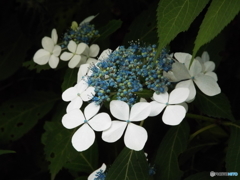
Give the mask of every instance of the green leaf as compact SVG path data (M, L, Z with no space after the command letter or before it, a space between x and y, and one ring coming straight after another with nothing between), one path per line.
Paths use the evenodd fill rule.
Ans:
M74 130L68 130L62 126L63 125L59 122L46 122L44 126L45 131L46 131L42 136L42 142L45 146L44 149L46 157L46 160L50 162L49 167L50 172L51 176L51 180L53 180L57 174L68 160L69 156L77 156L77 152L74 149L71 144L71 138L74 132Z
M30 70L36 70L37 73L41 72L42 70L46 70L51 69L48 63L44 65L39 65L37 64L32 60L30 61L23 62L22 66L25 67Z
M70 69L71 68L67 69L65 74L63 82L61 87L62 89L62 91L64 91L68 88L73 86L73 85L77 83L77 74L79 69L78 68Z
M137 151L131 150L127 148L124 148L116 159L113 164L110 168L107 174L106 180L137 180L141 179L142 180L147 180L148 178L148 166L147 162L146 157L143 151Z
M240 172L240 142L239 144L240 136L240 127L238 122L238 126L231 127L231 133L228 146L226 157L226 168L228 172ZM240 178L238 176L234 177L236 176L231 177L230 179L236 180Z
M199 172L201 173L197 173L190 176L183 180L211 180L214 178L210 176L210 172ZM228 180L228 177L223 177L225 176L220 177L222 176L215 177L218 178L216 179L223 180Z
M42 142L45 146L44 149L46 156L46 160L50 162L49 167L50 172L51 176L51 180L53 180L59 171L65 166L66 168L75 170L79 172L83 172L90 173L96 169L97 169L97 152L96 147L92 147L86 151L80 153L76 151L73 147L71 143L71 139L75 131L76 130L71 130L64 128L60 121L55 121L57 122L46 122L44 126L45 131L46 131L42 136Z
M165 0L161 0L159 3L157 11L157 21L158 35L159 39L158 42L159 44L157 52L158 56L160 54L161 50L177 36L177 34L188 29L193 21L205 7L209 0L181 0L173 1Z
M73 170L77 172L84 172L89 174L98 168L98 150L97 145L95 142L88 150L80 153L78 153L78 156L68 160L68 161L64 166L64 168L66 168L70 170Z
M198 142L194 141L195 142L193 146L192 144L191 147L190 147L185 151L182 153L179 160L179 164L183 165L181 164L183 164L192 157L199 151L203 149L205 149L209 147L211 147L218 144L217 142L204 142L204 143L197 141Z
M144 89L142 90L144 91L136 92L134 93L140 97L145 98L151 98L153 95L153 91L152 90Z
M197 36L195 42L195 46L193 50L193 57L194 57L201 46L209 42L210 41L220 33L226 25L230 23L233 18L239 13L240 9L240 1L238 0L212 0L204 19L201 25Z
M139 40L145 43L147 43L156 44L157 42L156 22L156 17L155 13L156 11L157 3L152 3L148 8L148 9L144 11L139 15L136 17L132 23L129 28L129 32L126 35L124 39L124 44L128 45L129 41L135 41Z
M3 103L0 107L0 141L4 143L16 140L20 138L26 133L33 128L34 125L51 110L55 102L55 101L59 99L56 95L50 92L45 93L43 92L35 92L37 93L30 94L9 100L9 101Z
M218 95L214 96L206 96L205 94L198 92L196 98L194 102L195 106L198 107L201 112L209 116L217 118L226 118L232 121L236 121L235 120L231 112L231 109L230 104L226 96L222 93Z
M120 20L112 20L108 22L108 24L101 28L99 28L100 37L96 40L100 41L105 39L118 29L121 27L122 23L122 21Z
M1 32L0 37L2 46L0 48L0 80L3 80L7 78L13 74L20 68L23 61L29 48L30 48L30 42L25 38L23 33L21 32L21 28L18 21L16 17L17 15L10 10L10 14L3 14L2 13L3 17L7 17L9 18L2 18L7 22L2 22L0 23L4 24L1 29Z
M229 33L223 30L220 34L216 35L218 36L213 39L213 40L206 44L202 46L197 53L200 57L204 51L207 51L210 57L210 61L211 61L215 62L216 68L217 68L221 61L223 57L222 57L220 52L224 51L226 43L227 37L226 38L226 33ZM189 51L190 53L193 48L192 46L192 49L189 49ZM193 43L192 41L192 45L194 45Z
M17 152L10 150L0 150L0 155L4 154L15 153Z
M158 149L156 159L155 161L156 173L155 177L157 180L160 179L177 180L180 179L183 173L179 168L178 161L178 156L187 148L187 144L189 139L189 127L186 121L182 120L184 121L179 125L171 128L164 137Z

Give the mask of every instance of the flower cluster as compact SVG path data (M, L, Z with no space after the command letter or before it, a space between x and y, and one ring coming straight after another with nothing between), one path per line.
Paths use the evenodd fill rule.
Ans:
M67 107L66 112L62 119L63 126L68 129L78 128L72 138L72 145L78 151L85 151L95 142L95 135L94 131L102 132L102 138L105 142L112 143L117 141L123 136L126 147L133 150L138 151L143 149L148 138L147 130L143 126L143 122L149 117L157 116L162 112L162 120L165 124L174 126L180 124L184 118L188 110L188 104L194 100L197 92L194 83L205 95L212 96L219 94L221 90L217 83L217 75L213 71L216 65L211 61L207 52L203 52L202 56L193 59L191 55L187 53L174 53L171 57L165 49L163 49L160 56L156 58L156 45L143 45L139 43L131 43L129 47L120 46L114 51L108 49L102 52L98 59L94 59L96 58L100 50L99 46L95 44L88 46L91 39L98 36L98 32L89 23L95 16L90 16L78 25L76 22L73 22L71 29L64 34L63 41L59 46L57 43L58 37L55 29L53 29L51 37L44 37L42 40L43 49L38 50L34 56L33 61L41 65L48 63L52 68L56 68L59 62L59 58L64 61L69 61L67 65L71 68L79 67L78 75L76 85L65 90L62 95L62 99L69 103ZM91 174L88 179L100 180L105 178L106 165L104 163L103 166ZM104 103L108 103L111 115L105 112L98 113ZM84 102L88 102L83 111L82 106ZM144 93L147 93L147 99L142 98ZM150 174L155 174L154 168L152 168ZM61 54L61 50L65 51Z
M112 143L117 141L124 135L124 144L129 148L138 151L144 148L146 142L148 137L147 131L142 127L142 123L138 124L138 122L142 122L149 117L157 116L164 110L162 117L163 122L168 125L179 125L184 118L188 110L187 102L192 102L196 94L196 90L193 83L196 83L200 90L207 95L212 96L220 93L220 89L217 83L217 76L213 71L215 66L213 62L209 60L209 56L204 52L202 58L198 57L194 59L190 67L191 55L184 53L174 53L175 61L163 49L161 57L155 59L155 45L149 46L141 46L138 44L132 44L127 48L120 46L114 51L106 50L101 54L98 61L92 63L90 70L81 73L82 69L79 67L78 80L76 85L64 91L62 97L64 101L70 101L67 111L62 120L63 125L67 128L73 128L83 124L79 130L73 135L72 143L76 150L83 151L87 149L93 144L95 137L93 130L102 131L102 139L106 142ZM110 116L106 113L94 116L99 110L104 101L110 101L109 106L111 115L117 119L112 121ZM150 90L151 99L140 99L137 94L145 89ZM85 107L83 114L80 109L84 100L91 103ZM169 80L175 84L175 88L172 88L170 93L167 87L170 83Z
M167 89L170 84L167 78L163 76L163 71L168 72L172 67L173 59L167 54L165 48L163 51L161 56L155 60L156 50L156 45L148 46L142 46L139 44L132 44L127 48L121 46L104 58L99 60L98 64L91 68L92 74L88 77L88 81L89 86L95 87L96 96L92 99L96 104L100 104L105 101L110 101L111 95L115 95L116 99L126 102L131 106L139 100L139 96L137 96L137 93L143 91L144 88L153 90L157 93L164 93Z
M95 58L98 54L100 50L99 46L96 44L92 44L89 48L89 44L92 39L98 37L99 35L98 31L94 29L94 25L90 25L90 21L96 17L94 16L90 16L84 20L78 25L75 21L72 23L72 27L67 31L59 44L57 44L58 39L57 30L53 28L51 37L43 37L42 42L43 49L38 50L35 54L33 58L34 62L40 65L46 65L48 62L51 68L56 68L59 63L59 55L61 60L70 62L68 64L69 68L73 68L81 66L82 64L89 63L97 60Z
M94 38L99 37L99 33L97 29L96 31L95 28L93 24L89 24L89 22L95 18L95 16L91 16L87 18L78 25L75 21L73 22L71 28L64 34L63 41L61 45L62 48L66 48L69 42L72 41L76 42L78 44L82 42L88 44L89 44L90 40Z

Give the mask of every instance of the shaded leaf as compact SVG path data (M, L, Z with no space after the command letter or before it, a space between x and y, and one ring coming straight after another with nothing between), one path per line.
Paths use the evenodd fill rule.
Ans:
M148 8L148 9L143 11L141 14L136 17L132 23L129 28L129 31L126 35L124 39L124 44L126 44L127 45L129 41L135 41L139 40L145 43L149 43L156 44L157 42L156 22L156 16L155 12L156 12L157 3L152 3Z
M17 152L10 150L0 150L0 155L4 154L15 153Z
M186 121L182 120L184 121L179 125L171 128L164 137L158 149L157 154L155 161L156 172L155 178L156 180L161 179L176 180L180 179L183 173L179 168L178 160L178 156L187 148L187 145L189 137L189 127Z
M0 40L1 38L1 44L5 44L0 47L0 80L3 80L7 78L13 74L20 68L23 61L29 48L30 48L30 44L21 31L20 25L17 19L17 15L10 10L8 11L10 12L3 11L2 17L9 17L7 18L2 18L4 21L0 23L4 24L1 29Z
M108 22L108 24L101 28L99 28L100 37L96 39L99 41L100 41L105 39L118 29L121 27L122 23L122 21L120 20L112 20Z
M137 180L141 179L142 180L147 180L148 178L148 165L146 159L146 157L143 151L137 151L131 150L127 148L124 148L116 159L113 164L110 168L107 174L106 180Z
M45 146L44 149L46 157L46 160L50 162L49 167L50 172L51 176L51 180L53 180L58 172L59 172L67 161L70 155L71 156L77 156L77 152L74 149L71 144L71 138L74 132L74 130L68 130L64 128L60 122L46 122L44 126L45 132L42 136L42 142Z
M32 129L35 124L51 110L54 104L59 98L54 94L50 92L44 93L46 92L35 92L37 93L28 94L24 96L12 99L8 101L3 103L0 107L0 141L5 143L11 141L19 139L21 137L31 129Z
M89 173L89 174L94 171L94 170L98 168L98 150L97 145L95 142L87 151L81 152L77 154L79 155L73 158L68 160L68 161L64 166L64 168L66 168L70 170L73 170L77 172L82 172Z
M175 1L161 0L159 3L157 11L157 28L159 40L158 41L159 45L158 47L157 54L160 54L161 50L175 38L180 32L185 31L188 29L193 21L200 13L204 8L209 1L210 0L196 0L192 1L188 0L181 0Z
M226 157L226 168L228 172L240 172L240 146L239 142L240 138L240 127L238 122L238 126L231 127L231 133L229 141L228 146ZM238 178L239 180L239 176L240 175L231 177L231 179L237 180Z
M144 91L136 92L134 93L140 97L145 98L151 98L153 95L153 91L152 90L144 89L142 90Z
M33 60L31 61L29 61L23 62L22 66L28 68L30 70L36 70L37 73L41 72L42 70L46 70L51 69L48 63L44 65L40 65L36 64Z
M203 149L205 149L213 146L219 144L216 142L204 142L206 143L197 142L196 144L192 145L187 150L182 153L179 159L179 164L183 165L181 164L183 164L192 157L199 151Z
M198 107L201 112L209 116L217 118L225 118L230 120L233 121L235 120L232 114L230 105L229 101L226 96L222 93L219 94L215 96L209 97L211 96L206 96L205 94L198 92L196 98L194 102L195 106Z
M240 9L240 1L238 0L212 0L204 19L200 27L200 29L196 38L195 42L195 46L193 50L193 57L194 57L201 46L209 42L210 41L220 33L226 25L230 23L233 18L239 13Z
M64 79L61 87L62 89L62 91L64 91L69 88L76 84L77 82L77 74L79 69L77 68L72 69L68 68L65 73Z
M46 160L50 162L49 167L51 178L53 180L59 171L65 166L69 169L77 170L79 172L83 172L90 173L96 169L97 169L97 158L96 147L92 147L86 151L80 153L76 151L73 147L71 143L71 139L75 131L75 129L71 130L64 128L60 121L55 121L57 122L46 122L44 126L45 131L46 131L42 136L42 142L45 146L44 149L46 156ZM78 170L76 169L79 168Z

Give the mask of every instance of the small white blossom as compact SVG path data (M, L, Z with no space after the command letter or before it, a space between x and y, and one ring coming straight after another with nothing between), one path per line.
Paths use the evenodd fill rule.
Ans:
M102 139L107 142L114 142L121 138L125 129L126 129L124 137L124 142L126 146L130 149L136 150L137 151L142 150L148 138L147 131L142 127L131 122L136 122L141 121L145 119L149 116L151 110L151 106L150 103L145 102L141 102L134 104L130 111L129 105L125 102L118 100L114 100L110 102L110 110L112 115L116 118L120 120L120 121L116 120L112 121L112 124L110 128L102 132Z
M154 93L153 96L153 100L155 101L150 102L152 109L151 107L151 112L149 116L155 116L162 112L165 107L165 110L162 117L163 122L168 125L178 125L182 121L186 114L186 110L187 106L185 109L186 103L185 103L184 107L183 105L180 104L183 103L188 98L189 94L189 89L187 88L175 88L169 95L168 92L167 92L159 94Z
M83 20L79 25L79 26L85 23L88 23L92 21L98 14L94 16L94 15L88 17Z
M62 95L62 99L67 102L71 101L70 102L67 107L66 111L69 112L74 109L78 109L82 106L83 102L84 101L88 101L92 99L95 94L94 87L89 87L87 81L86 83L85 79L82 79L81 81L77 83L74 87L71 87L65 90Z
M95 139L95 135L94 130L97 131L102 131L108 129L111 125L111 120L110 116L106 113L101 113L97 114L100 108L100 106L95 104L96 103L89 103L84 110L84 115L81 110L77 109L75 109L69 112L63 116L62 121L63 126L68 129L72 129L82 125L74 134L72 138L72 144L74 148L78 151L84 151L86 150L94 143Z
M51 34L51 38L49 37L45 37L42 39L42 43L43 49L38 50L35 54L33 58L34 62L40 65L44 65L48 63L49 63L50 67L52 68L56 68L59 62L59 56L61 52L61 47L58 45L57 44L58 36L56 30L57 29L53 29Z
M172 67L172 71L173 72L164 74L171 80L175 82L180 81L176 86L176 88L183 87L187 87L190 91L189 98L185 101L189 102L193 101L196 95L196 90L194 84L195 83L201 91L205 94L209 96L213 96L218 94L222 91L214 78L202 72L202 66L198 60L194 59L190 69L189 68L192 56L190 54L186 53L175 53L174 55L179 62L177 62L173 63Z
M197 60L201 63L202 67L202 73L205 73L203 74L208 75L212 77L217 81L218 80L217 76L215 72L213 72L215 68L215 64L212 60L211 62L210 59L209 54L205 51L203 52L201 57L196 57Z

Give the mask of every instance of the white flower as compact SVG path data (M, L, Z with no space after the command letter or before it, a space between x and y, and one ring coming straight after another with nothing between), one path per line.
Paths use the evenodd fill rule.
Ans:
M72 138L72 144L74 148L78 151L83 151L88 149L94 142L95 138L95 134L93 130L98 131L102 131L108 129L111 125L111 120L110 116L106 113L101 113L97 114L100 108L100 106L95 104L94 102L86 106L84 110L84 115L81 110L77 109L75 109L64 115L62 119L62 123L65 128L70 129L75 128L78 126L82 125L74 134Z
M98 14L94 16L94 15L88 17L83 20L79 25L79 26L85 23L88 23L94 19Z
M121 121L116 120L112 121L112 123L111 127L102 133L102 139L107 142L114 142L118 140L122 135L125 129L126 129L126 131L124 137L124 142L126 146L130 149L136 150L137 151L142 150L146 142L148 137L147 132L144 128L133 123L132 122L142 121L142 120L146 119L149 115L151 110L151 106L150 103L145 102L141 102L134 104L130 111L129 105L125 102L118 100L114 100L110 102L110 109L111 113L113 116Z
M65 90L62 95L62 99L67 102L71 101L70 102L67 107L66 111L69 112L74 109L78 109L82 106L83 102L84 101L88 101L92 99L95 94L94 87L89 87L87 81L86 83L85 79L84 79L79 82L73 87L71 87Z
M168 92L167 92L160 94L159 95L155 93L153 94L153 98L155 101L150 102L152 109L151 107L151 112L149 116L155 116L162 112L165 107L165 110L162 117L163 122L168 125L177 125L182 121L186 114L186 108L183 106L179 104L183 103L188 97L189 93L189 89L187 88L175 88L169 95Z
M93 172L88 176L88 180L98 180L96 179L102 180L106 178L106 175L104 173L106 169L106 165L103 163L101 167Z
M208 75L212 77L217 81L218 80L217 76L215 72L213 72L215 68L215 64L212 60L211 62L210 59L209 54L205 51L203 52L201 57L196 57L197 60L201 63L202 67L202 73L205 73L203 74Z
M107 49L103 51L99 57L98 60L97 60L93 58L89 58L86 63L87 64L84 64L80 65L78 73L77 82L79 82L83 77L87 75L88 76L89 76L93 73L92 72L90 69L91 66L96 65L97 65L97 63L104 59L106 59L112 51L111 49Z
M69 61L68 66L70 67L68 68L73 68L85 63L90 58L89 62L90 61L92 61L91 57L96 57L99 51L99 46L95 44L94 44L89 47L88 46L87 44L83 43L79 43L78 45L73 41L71 40L68 45L67 47L70 52L65 52L60 56L60 60L61 59L65 61Z
M61 52L61 47L58 45L57 44L58 35L57 34L56 29L53 29L51 34L51 38L47 37L45 37L42 39L42 43L43 49L38 50L35 54L33 58L34 62L40 65L44 65L48 63L49 63L50 67L52 68L56 68L59 62L59 56Z
M202 72L202 66L198 60L194 59L190 69L188 69L189 67L192 56L190 54L186 53L175 53L174 55L179 62L175 62L172 67L172 74L168 74L168 79L169 77L174 81L181 81L176 86L176 88L182 87L186 87L189 88L190 92L188 99L185 101L190 102L194 100L196 94L196 90L194 84L195 83L201 91L205 94L209 96L213 96L218 94L222 91L221 90L216 81L213 77L210 76L203 73Z

